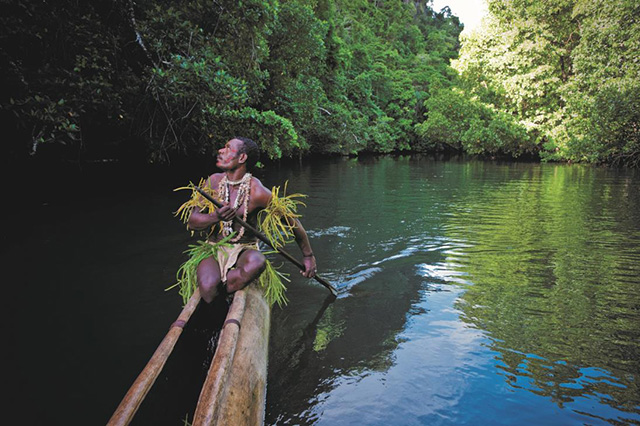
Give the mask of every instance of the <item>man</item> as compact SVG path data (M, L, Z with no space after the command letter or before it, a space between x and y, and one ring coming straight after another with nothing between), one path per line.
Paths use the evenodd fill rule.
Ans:
M247 138L235 137L227 142L225 146L218 151L216 166L224 172L211 175L207 180L209 187L216 190L224 205L209 215L197 208L192 211L188 221L188 228L195 230L205 230L221 222L223 226L216 226L207 242L214 244L222 239L231 235L231 247L220 246L216 256L208 257L201 261L197 268L197 282L202 299L210 304L218 293L218 289L221 284L226 285L226 292L232 293L243 288L264 271L266 258L258 249L256 236L232 220L236 213L255 228L257 220L258 213L268 206L273 194L256 178L249 173L259 158L259 149L255 142ZM300 273L307 278L312 278L316 272L316 262L305 230L299 220L295 219L292 225L296 242L302 251L305 270Z

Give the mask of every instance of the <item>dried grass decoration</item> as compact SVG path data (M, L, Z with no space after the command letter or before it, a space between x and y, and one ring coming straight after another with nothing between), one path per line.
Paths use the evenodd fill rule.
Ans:
M265 209L258 214L258 222L260 225L260 230L268 239L273 247L277 249L292 241L294 237L293 230L296 224L296 220L302 216L296 212L299 206L306 206L303 202L296 199L306 197L306 195L297 193L286 196L288 181L285 183L282 196L279 195L280 187L273 187L271 200ZM285 295L286 287L281 280L290 281L286 274L281 273L267 260L266 269L260 277L260 284L264 291L265 297L271 304L276 303L280 306L287 303L287 299ZM276 251L272 251L264 254L278 253Z
M174 191L184 190L188 190L192 191L191 198L180 206L174 214L177 217L186 225L194 209L198 207L203 214L211 214L216 210L216 206L198 192L195 185L190 182L188 186L174 189ZM209 186L207 180L203 178L200 181L198 186L208 195L215 199L219 199L218 192ZM208 235L210 235L213 231L214 227L212 227ZM192 229L191 233L192 237L194 233Z
M276 302L280 308L288 303L285 293L287 289L282 280L289 282L290 281L286 274L279 272L273 265L267 258L265 265L265 269L259 277L259 284L263 291L266 300L271 307ZM265 253L265 254L276 253L275 251Z
M283 195L279 196L280 187L272 187L272 197L266 208L259 213L258 218L260 229L269 240L271 244L275 249L279 248L292 241L294 236L293 231L296 225L296 221L301 215L297 213L298 206L307 206L301 201L295 199L298 198L304 198L306 195L298 193L286 196L288 181L284 185Z
M177 282L164 290L167 291L179 286L179 294L183 300L185 306L197 288L197 268L201 261L209 257L213 257L217 259L218 253L218 248L222 246L232 246L228 241L233 235L233 234L213 244L206 241L199 241L194 245L189 245L189 249L184 252L189 255L189 259L181 265L176 274Z

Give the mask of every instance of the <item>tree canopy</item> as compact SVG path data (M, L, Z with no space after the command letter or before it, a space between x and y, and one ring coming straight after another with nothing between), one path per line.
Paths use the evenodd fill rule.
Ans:
M640 165L640 78L638 18L640 7L634 0L488 1L489 14L478 30L460 35L464 26L448 7L434 12L430 2L402 0L191 0L185 1L117 0L37 2L1 0L0 5L0 73L4 85L0 100L0 120L11 141L5 149L11 158L54 154L67 158L134 158L166 163L171 157L210 154L234 134L254 138L271 159L308 153L336 154L383 153L408 150L433 151L446 150L485 155L528 156L548 161L599 162Z
M82 2L63 0L59 2L3 2L0 66L7 89L1 99L3 123L16 134L10 149L13 155L36 155L47 148L66 155L99 157L138 155L150 161L167 161L171 156L207 154L233 135L245 135L258 141L271 159L310 151L324 153L386 152L410 148L416 137L413 125L422 118L423 102L435 88L450 86L455 74L447 62L457 54L460 21L446 10L438 13L420 2L395 1L295 0L193 0L181 2L138 0Z

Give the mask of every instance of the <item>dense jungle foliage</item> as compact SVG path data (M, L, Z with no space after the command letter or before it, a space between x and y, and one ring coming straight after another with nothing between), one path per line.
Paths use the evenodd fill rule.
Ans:
M635 0L488 0L489 14L479 30L469 35L463 34L460 58L452 63L462 76L456 87L439 94L438 99L431 100L433 113L442 111L442 102L449 98L454 99L452 115L466 113L474 118L465 119L457 135L447 138L446 142L473 152L501 150L515 155L527 151L536 153L544 160L600 162L638 166L640 162L640 3ZM430 117L422 127L427 140L444 124Z
M640 161L639 114L640 93L638 51L640 43L637 20L640 6L634 0L489 1L490 15L478 31L460 36L463 26L448 8L434 12L429 1L387 0L195 0L185 1L117 0L36 2L0 0L0 73L4 87L0 96L0 119L8 141L4 148L8 158L53 155L69 159L133 158L160 163L176 157L209 154L234 134L255 138L271 159L313 152L328 154L383 153L406 150L432 151L449 150L478 154L539 157L544 160L606 162L637 165Z
M149 0L103 0L92 2L65 0L54 2L3 2L2 23L2 72L7 90L2 99L3 119L14 118L18 133L13 150L38 154L48 145L66 144L69 152L98 157L141 155L152 161L166 161L171 155L207 153L233 135L246 135L258 141L271 158L309 151L349 154L363 151L384 152L410 148L415 137L413 127L424 113L422 104L434 90L451 85L456 73L448 64L458 51L459 20L446 10L438 14L426 6L393 1L372 3L365 0L243 0L196 0L180 2Z

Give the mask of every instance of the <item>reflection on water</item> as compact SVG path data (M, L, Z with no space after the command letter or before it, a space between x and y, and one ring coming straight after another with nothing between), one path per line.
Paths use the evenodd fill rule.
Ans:
M640 394L638 386L640 367L640 182L634 173L572 166L517 164L505 165L476 162L439 162L416 158L341 161L296 169L295 190L311 194L304 221L310 233L323 275L349 292L325 312L311 334L299 328L311 319L321 290L291 287L291 307L275 312L271 348L267 423L274 424L557 424L640 423ZM309 343L291 359L284 355L295 336L306 335Z
M525 179L502 181L500 191L484 192L470 209L467 201L452 206L453 213L446 232L454 238L466 237L471 245L464 255L464 262L459 269L467 273L472 284L456 304L464 322L486 331L490 339L489 347L497 353L499 373L515 389L525 389L548 398L560 407L573 408L574 403L582 399L597 404L605 404L617 411L611 419L612 410L589 410L581 407L581 400L574 410L587 416L622 421L636 419L640 403L637 380L640 369L640 355L638 333L640 298L638 291L640 268L638 221L630 222L631 218L638 215L637 202L629 192L632 188L630 180L598 180L593 169L554 167L549 170L537 170ZM630 211L630 202L636 203Z

